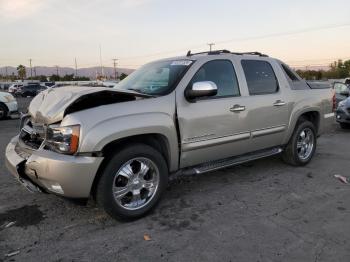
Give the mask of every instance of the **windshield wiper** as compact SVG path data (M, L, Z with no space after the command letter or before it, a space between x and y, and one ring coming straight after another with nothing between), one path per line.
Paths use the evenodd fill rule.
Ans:
M143 93L140 89L132 88L127 88L127 90L129 90L134 91L138 93L144 94L146 93Z
M128 88L125 90L128 90L136 92L142 95L148 96L151 97L156 97L157 95L152 94L148 94L143 92L139 89L133 88Z

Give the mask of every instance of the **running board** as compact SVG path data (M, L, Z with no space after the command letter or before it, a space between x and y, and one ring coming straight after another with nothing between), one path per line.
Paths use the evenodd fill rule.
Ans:
M225 159L214 161L203 164L198 165L190 168L187 168L182 171L182 175L188 175L201 174L218 170L224 168L241 164L247 162L275 155L280 153L284 150L280 147L276 147L278 148L274 148L266 150L261 150L256 152L250 153L240 156L233 157Z

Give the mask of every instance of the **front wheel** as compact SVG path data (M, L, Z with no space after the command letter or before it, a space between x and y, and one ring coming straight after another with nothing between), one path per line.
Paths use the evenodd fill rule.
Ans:
M295 130L282 155L283 160L287 163L296 166L302 166L308 164L311 160L315 152L316 148L316 133L315 126L309 121L304 121L299 123Z
M156 205L167 185L168 179L168 170L166 162L161 154L153 148L147 145L140 144L136 144L127 147L116 153L108 162L97 185L96 198L98 205L104 208L107 213L114 218L119 219L134 219L143 216L148 212Z

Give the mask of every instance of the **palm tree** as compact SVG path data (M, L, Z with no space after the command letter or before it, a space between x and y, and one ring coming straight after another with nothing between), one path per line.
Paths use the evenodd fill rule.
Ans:
M20 65L17 67L18 77L23 81L26 76L26 68L22 65Z

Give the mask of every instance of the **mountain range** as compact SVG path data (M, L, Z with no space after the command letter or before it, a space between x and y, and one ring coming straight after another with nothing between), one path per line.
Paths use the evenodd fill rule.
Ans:
M59 67L57 68L55 67L37 66L32 68L32 72L33 76L36 75L42 75L49 76L57 73L61 76L68 74L75 74L75 69L70 67ZM95 79L97 75L101 75L101 67L91 67L87 68L77 68L77 76L85 76L90 78ZM0 67L0 75L6 75L6 69L7 71L7 75L11 75L13 74L17 75L17 71L16 67L9 66L5 67ZM114 67L103 67L103 71L105 76L114 78ZM118 75L123 73L128 75L134 71L134 69L117 68ZM30 76L30 68L26 67L27 78Z

